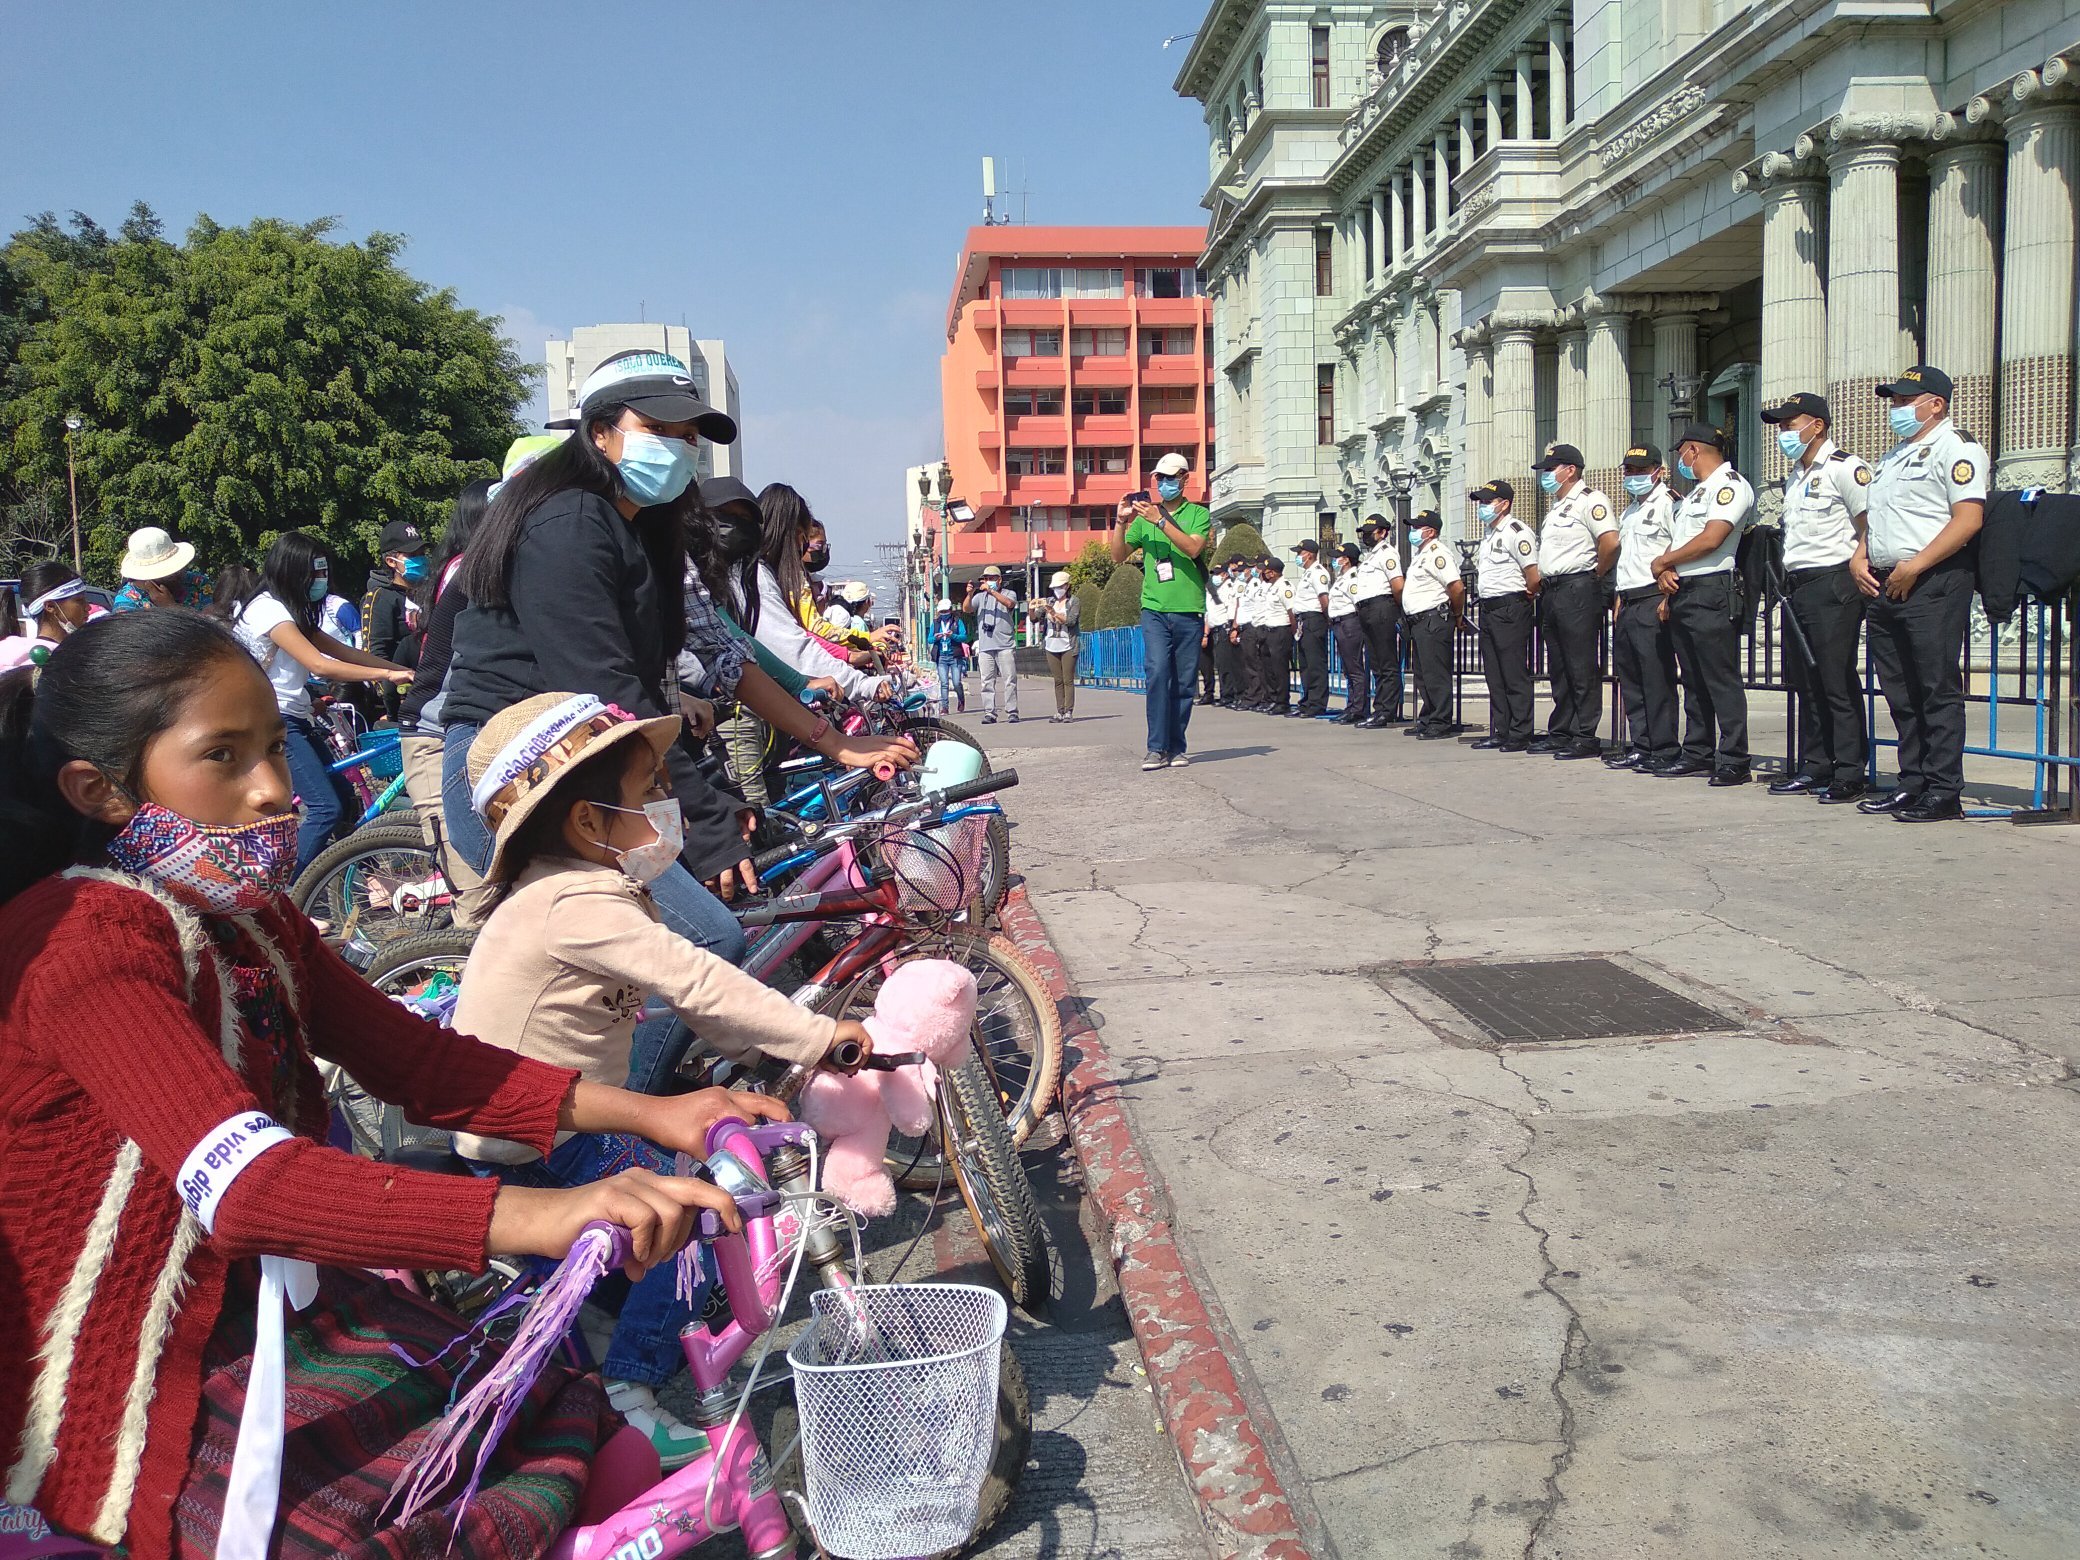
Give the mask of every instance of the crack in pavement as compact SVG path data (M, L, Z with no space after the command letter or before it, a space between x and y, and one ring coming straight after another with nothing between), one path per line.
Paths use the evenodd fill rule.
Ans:
M1499 1446L1546 1447L1555 1444L1549 1439L1531 1439L1498 1436L1464 1438L1428 1443L1384 1459L1329 1473L1308 1477L1309 1484L1325 1484L1367 1473L1386 1470L1417 1456L1443 1449Z

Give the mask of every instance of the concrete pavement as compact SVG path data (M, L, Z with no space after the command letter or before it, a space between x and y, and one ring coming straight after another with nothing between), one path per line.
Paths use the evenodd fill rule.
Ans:
M2080 1328L2071 1315L2080 1248L2080 1101L2074 1097L2080 834L1988 822L1911 828L1749 788L1726 791L1315 723L1197 710L1192 767L1143 776L1140 698L1082 691L1077 724L978 727L996 761L1020 767L1012 856L1124 1080L1127 1105L1316 1551L1347 1556L1723 1557L2080 1554ZM1596 955L1701 1005L1723 1031L1568 1043L1499 1044L1418 981L1421 971Z

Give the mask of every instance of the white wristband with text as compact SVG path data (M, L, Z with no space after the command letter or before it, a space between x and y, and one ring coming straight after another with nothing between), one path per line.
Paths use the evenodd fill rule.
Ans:
M270 1148L295 1136L263 1111L243 1112L221 1122L201 1139L183 1161L175 1186L188 1212L212 1234L217 1210L228 1187L258 1156Z

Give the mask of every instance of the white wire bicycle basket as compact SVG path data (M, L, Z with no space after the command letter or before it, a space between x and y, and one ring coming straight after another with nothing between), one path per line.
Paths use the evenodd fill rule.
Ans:
M812 1323L788 1350L798 1399L808 1518L823 1549L846 1560L900 1560L959 1547L971 1536L996 1436L999 1350L1008 1315L1002 1295L977 1285L899 1284L816 1291L811 1297Z
M980 890L990 814L977 814L920 828L894 824L883 831L878 842L879 861L894 873L900 908L914 913L952 915L962 911Z

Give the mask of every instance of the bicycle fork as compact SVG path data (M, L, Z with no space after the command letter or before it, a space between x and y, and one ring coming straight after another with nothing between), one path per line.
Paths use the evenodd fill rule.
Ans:
M687 1554L716 1534L740 1528L751 1560L794 1560L798 1546L766 1458L749 1424L740 1420L735 1433L719 1451L711 1450L649 1491L644 1500L594 1527L567 1530L549 1552L551 1560L663 1560ZM726 1407L713 1424L698 1416L712 1443L724 1434L729 1416Z

